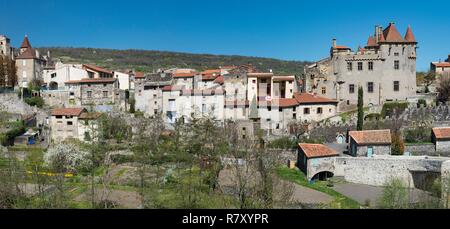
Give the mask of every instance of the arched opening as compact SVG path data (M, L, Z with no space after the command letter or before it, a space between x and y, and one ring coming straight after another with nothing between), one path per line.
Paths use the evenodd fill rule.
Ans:
M329 178L333 177L334 175L335 174L329 171L323 171L321 172L320 172L314 175L311 180L316 180L325 181Z
M58 83L53 81L49 83L49 90L57 90L58 88Z

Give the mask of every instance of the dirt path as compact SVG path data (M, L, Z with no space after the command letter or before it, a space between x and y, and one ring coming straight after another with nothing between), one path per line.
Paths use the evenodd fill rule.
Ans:
M292 197L292 201L305 204L327 204L333 201L333 197L327 194L317 191L313 189L294 184L294 191Z

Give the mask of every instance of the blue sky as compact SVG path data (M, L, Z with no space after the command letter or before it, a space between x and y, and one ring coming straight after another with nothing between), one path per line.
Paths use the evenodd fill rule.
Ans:
M332 38L337 38L338 44L355 48L366 43L368 36L373 33L375 25L379 24L386 27L392 20L403 35L410 24L419 43L418 60L418 70L427 70L431 61L445 59L450 52L450 15L447 11L450 7L450 1L395 1L391 0L363 1L350 0L342 1L296 1L274 0L270 1L206 0L177 1L173 0L108 0L38 0L0 0L3 21L0 25L0 34L4 34L11 38L14 46L19 46L25 34L29 35L32 46L59 46L158 50L218 54L229 54L270 57L288 60L318 60L328 55Z

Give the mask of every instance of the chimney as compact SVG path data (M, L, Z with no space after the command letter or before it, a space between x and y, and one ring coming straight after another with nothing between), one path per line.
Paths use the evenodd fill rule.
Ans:
M375 27L375 42L378 43L379 41L379 27L377 24Z
M334 49L337 45L336 44L336 40L334 37L332 40L332 46Z
M37 49L35 51L37 59L38 58L40 57L39 52Z

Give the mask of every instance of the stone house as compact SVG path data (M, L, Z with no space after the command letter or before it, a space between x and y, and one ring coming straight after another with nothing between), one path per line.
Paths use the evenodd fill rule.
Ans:
M29 83L35 80L43 80L43 70L51 64L49 53L45 56L41 55L38 50L32 48L32 47L27 36L26 35L20 47L20 50L18 55L15 59L17 71L17 78L19 87L27 88Z
M336 44L336 39L333 39L329 57L306 67L303 77L305 92L313 92L326 97L338 100L340 109L344 110L352 108L357 105L357 95L358 87L363 87L364 91L364 105L377 105L382 104L386 101L403 101L416 94L416 55L417 43L410 27L408 27L404 37L399 33L394 23L390 23L388 27L383 30L381 26L375 26L375 34L369 37L366 46L355 51L348 47Z
M356 157L371 157L374 155L391 155L391 133L389 129L385 130L375 130L353 131L349 131L349 155Z
M82 65L78 64L65 64L58 61L53 69L45 69L43 72L43 80L46 86L47 90L53 90L51 91L59 90L63 91L67 89L65 83L69 81L80 80L88 77L87 71L82 68Z
M162 108L163 100L163 89L164 87L172 85L173 81L173 78L171 73L160 72L146 75L144 79L139 81L135 85L135 106L136 110L143 112L149 116L153 116L157 115L162 114L163 110Z
M0 56L2 56L7 57L11 59L13 56L13 50L10 44L10 39L4 35L0 35Z
M51 117L49 122L51 139L54 142L59 142L63 141L67 139L77 139L81 141L86 141L95 137L95 131L97 131L98 125L96 121L101 115L101 113L88 113L86 109L82 108L58 108L51 111Z
M432 128L432 142L434 143L436 152L443 152L447 153L450 152L450 127L434 127L436 128Z
M297 167L305 174L308 180L317 180L315 179L325 180L329 177L333 177L334 165L334 157L339 156L337 152L329 147L322 144L314 144L300 143L298 147Z
M446 61L432 62L430 65L430 71L436 74L437 76L437 78L445 77L449 77L450 75L450 53Z
M64 84L68 85L69 100L69 104L73 106L84 106L84 107L100 105L113 105L119 103L120 94L119 93L118 83L117 79L113 78L106 78L86 79L87 78L79 80L69 81Z

